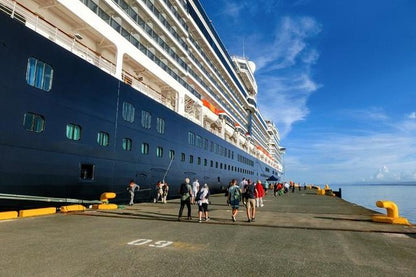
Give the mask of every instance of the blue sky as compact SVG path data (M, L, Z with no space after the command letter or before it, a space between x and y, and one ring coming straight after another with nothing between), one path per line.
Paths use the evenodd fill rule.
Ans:
M200 0L231 55L244 55L257 64L255 75L259 87L258 104L265 118L275 122L281 134L281 145L288 149L284 157L286 178L301 182L320 184L416 181L416 1L406 0L301 0L296 1L282 0Z

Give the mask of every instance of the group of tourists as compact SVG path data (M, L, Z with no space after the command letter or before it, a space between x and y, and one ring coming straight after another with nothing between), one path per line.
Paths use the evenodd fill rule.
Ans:
M295 192L295 189L298 188L300 192L301 188L301 184L297 184L292 181L288 182L280 183L280 182L270 186L273 189L275 197L280 196L291 191L292 193ZM305 188L305 185L304 186Z
M260 180L255 183L247 179L244 178L238 185L236 179L233 179L230 183L226 193L227 199L227 204L231 206L232 210L232 221L235 223L241 201L246 208L247 222L254 222L256 215L256 208L264 206L263 198L265 195L265 190ZM209 189L207 184L200 186L198 179L195 179L191 186L190 179L186 178L184 183L180 187L181 202L178 216L178 220L181 221L183 212L185 205L187 208L187 219L192 221L191 210L191 204L198 205L199 223L203 220L208 221L209 217L208 207L209 203Z
M264 206L263 198L265 195L265 190L260 180L254 184L251 180L243 178L241 182L237 186L237 180L233 179L230 183L228 190L227 197L227 203L231 206L232 210L232 221L235 222L240 206L241 201L246 208L247 222L254 222L256 214L256 208Z
M153 201L154 203L161 202L165 204L167 203L167 199L169 190L169 183L165 182L158 181L155 187L155 189ZM140 186L136 184L134 180L131 180L128 185L127 190L129 192L130 196L130 200L129 204L130 206L134 204L134 202L135 192L140 190Z
M169 186L167 182L164 182L158 181L155 187L155 192L154 203L161 202L165 204L167 203L167 198L169 190Z
M198 179L195 179L191 186L190 182L190 178L186 178L184 183L181 186L179 192L181 196L180 201L180 207L178 217L178 221L181 221L182 219L183 210L186 204L187 210L187 219L192 221L191 210L191 204L198 205L198 210L199 222L202 222L202 215L205 221L210 221L208 209L209 199L210 192L207 184L200 186Z
M236 178L230 182L226 193L227 203L232 209L232 214L231 219L235 223L241 202L245 206L246 210L247 222L254 222L256 217L256 208L263 207L264 205L263 198L267 190L262 185L261 180L255 183L248 179L243 178L238 185ZM186 178L184 183L180 187L179 191L180 197L180 206L178 216L178 221L181 221L184 208L187 207L187 219L192 221L191 209L191 205L198 205L198 210L199 222L210 220L208 208L210 191L207 184L200 185L198 179L195 179L191 185L190 179ZM160 202L166 203L166 201L169 189L169 185L165 182L157 182L155 189L154 203ZM134 193L140 189L140 186L135 183L134 180L131 180L127 189L131 195L129 205L133 205Z

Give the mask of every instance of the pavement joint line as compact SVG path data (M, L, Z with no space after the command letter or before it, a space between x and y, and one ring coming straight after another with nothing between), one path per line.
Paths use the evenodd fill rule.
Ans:
M383 230L367 229L369 230L359 230L351 228L337 228L323 227L303 226L283 225L279 225L261 224L250 222L241 221L241 222L224 221L220 221L214 217L215 218L210 217L211 220L207 222L204 221L201 223L195 220L182 220L179 224L187 223L207 224L230 225L248 226L255 227L279 228L286 229L312 230L329 231L355 232L360 233L384 233L395 234L416 235L416 231L406 232ZM172 216L164 218L158 217L158 218L141 214L133 215L134 214L126 215L121 214L117 213L113 213L110 211L93 211L94 215L90 212L73 214L74 215L105 217L125 219L147 220L177 222L177 216ZM364 220L370 222L370 220Z

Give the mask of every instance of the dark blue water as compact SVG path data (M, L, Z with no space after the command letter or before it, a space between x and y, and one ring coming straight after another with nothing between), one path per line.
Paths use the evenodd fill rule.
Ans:
M371 185L334 185L330 187L334 190L338 190L338 188L342 188L342 198L345 200L376 211L386 214L386 210L377 207L375 203L379 200L389 200L395 202L399 209L399 215L408 219L412 224L416 224L416 184L408 185L391 185L373 184Z

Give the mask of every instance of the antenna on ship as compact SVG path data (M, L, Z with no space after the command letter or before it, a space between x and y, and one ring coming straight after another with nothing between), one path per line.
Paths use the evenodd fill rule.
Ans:
M245 58L245 39L243 36L243 58Z

